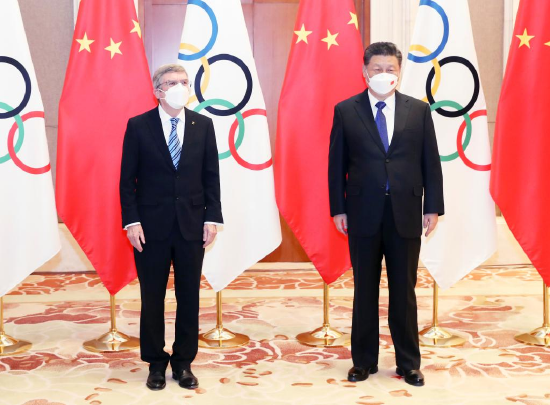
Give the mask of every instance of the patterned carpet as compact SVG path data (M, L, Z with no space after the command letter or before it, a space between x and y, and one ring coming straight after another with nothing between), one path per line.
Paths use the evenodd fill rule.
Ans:
M200 381L200 388L194 391L182 390L174 380L168 379L166 390L151 392L144 385L148 366L139 360L139 352L99 355L82 350L82 341L97 337L109 329L109 297L95 273L37 274L31 276L16 290L5 297L5 330L12 336L31 341L33 345L31 352L15 357L0 357L0 404L12 405L127 404L263 404L331 405L336 404L550 404L550 349L522 345L513 339L514 335L542 325L542 283L536 271L528 266L486 267L477 269L451 289L440 293L440 325L460 331L468 342L461 348L422 348L423 370L427 383L423 388L410 387L395 374L394 352L387 324L387 282L382 280L380 309L381 323L379 372L362 383L349 383L345 378L351 364L349 348L322 349L302 346L295 339L295 335L319 327L322 320L322 283L314 269L302 266L277 268L277 264L264 264L246 272L224 291L224 325L233 331L249 335L252 341L247 347L221 351L201 350L192 368ZM350 331L353 279L349 271L331 287L331 325L345 332ZM117 295L119 329L131 335L138 336L139 314L139 287L134 281ZM417 287L420 327L430 324L432 309L432 278L421 268ZM200 320L202 332L213 328L216 318L215 293L203 282ZM171 279L167 301L167 346L172 344L175 303Z

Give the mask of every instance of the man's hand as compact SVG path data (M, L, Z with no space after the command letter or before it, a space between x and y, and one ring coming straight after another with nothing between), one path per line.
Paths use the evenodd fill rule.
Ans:
M348 235L348 229L347 214L338 214L333 217L333 220L338 231L344 235Z
M141 224L137 224L131 226L127 228L127 236L131 243L134 248L141 252L143 251L142 243L145 244L145 239L143 231Z
M203 235L203 242L204 240L203 248L205 248L212 243L217 233L217 228L215 224L204 224Z
M427 229L425 234L426 238L435 228L437 224L438 220L438 214L424 214L423 227Z

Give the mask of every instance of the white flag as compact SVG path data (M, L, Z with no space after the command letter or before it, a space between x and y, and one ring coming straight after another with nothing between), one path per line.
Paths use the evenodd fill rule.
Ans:
M60 244L44 119L44 111L17 0L1 0L0 5L0 203L0 296L4 295L57 253L60 249Z
M271 252L281 243L280 222L275 200L274 183L269 133L264 100L256 70L240 0L189 0L185 20L179 54L180 63L185 67L192 82L194 93L188 107L213 118L216 133L219 156L221 184L221 197L224 226L219 231L212 248L207 250L203 267L203 273L216 292L223 289L241 273Z
M442 162L444 184L445 214L440 219L435 232L423 242L420 258L440 287L444 289L450 287L490 257L496 251L496 223L494 203L489 192L491 154L488 132L486 104L479 74L467 0L421 0L411 45L403 74L401 89L403 93L422 99L430 103Z

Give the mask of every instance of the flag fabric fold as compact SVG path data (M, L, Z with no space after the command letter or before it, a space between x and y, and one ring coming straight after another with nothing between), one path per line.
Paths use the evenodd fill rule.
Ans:
M119 187L122 146L126 125L129 118L147 111L156 105L136 11L133 0L81 0L64 85L59 107L59 122L56 193L59 214L91 262L110 294L114 295L136 277L132 248L122 227Z
M491 169L491 155L488 131L486 103L480 78L472 31L468 4L467 0L421 0L410 49L404 69L400 91L430 103L442 164L444 183L445 215L440 218L436 230L423 242L420 258L442 290L450 287L490 257L496 251L496 226L495 207L489 191L489 184Z
M365 82L361 74L363 49L353 1L301 0L294 30L294 34L279 105L275 160L275 178L277 201L281 213L325 282L330 284L351 267L347 238L338 233L330 215L328 189L328 159L330 135L335 104L365 90Z
M245 270L274 250L281 242L281 228L275 197L270 141L264 100L258 77L240 0L189 0L187 8L178 57L180 63L186 68L195 90L187 107L213 118L219 154L222 208L224 221L212 246L206 252L202 272L215 291L220 291Z
M550 145L550 115L548 111L550 104L550 77L546 69L550 64L550 2L521 1L519 6L498 106L493 152L493 170L491 180L491 192L513 234L547 285L550 286L550 191L548 178L550 174L550 160L547 155Z

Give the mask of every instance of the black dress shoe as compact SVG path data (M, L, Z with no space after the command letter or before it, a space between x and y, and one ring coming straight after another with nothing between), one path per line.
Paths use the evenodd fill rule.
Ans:
M396 368L396 373L400 376L405 377L405 381L409 384L415 386L422 386L425 384L424 377L421 371L419 370L405 370L399 367Z
M179 382L179 386L186 389L194 389L198 388L199 383L197 378L195 377L190 368L186 369L173 372L173 378Z
M374 374L378 371L378 367L377 365L373 365L371 366L366 368L360 367L352 367L348 372L348 381L353 382L363 381L367 379L369 379L368 378L370 374Z
M147 379L146 386L150 389L154 391L161 390L165 388L166 384L165 371L150 371L149 375Z

